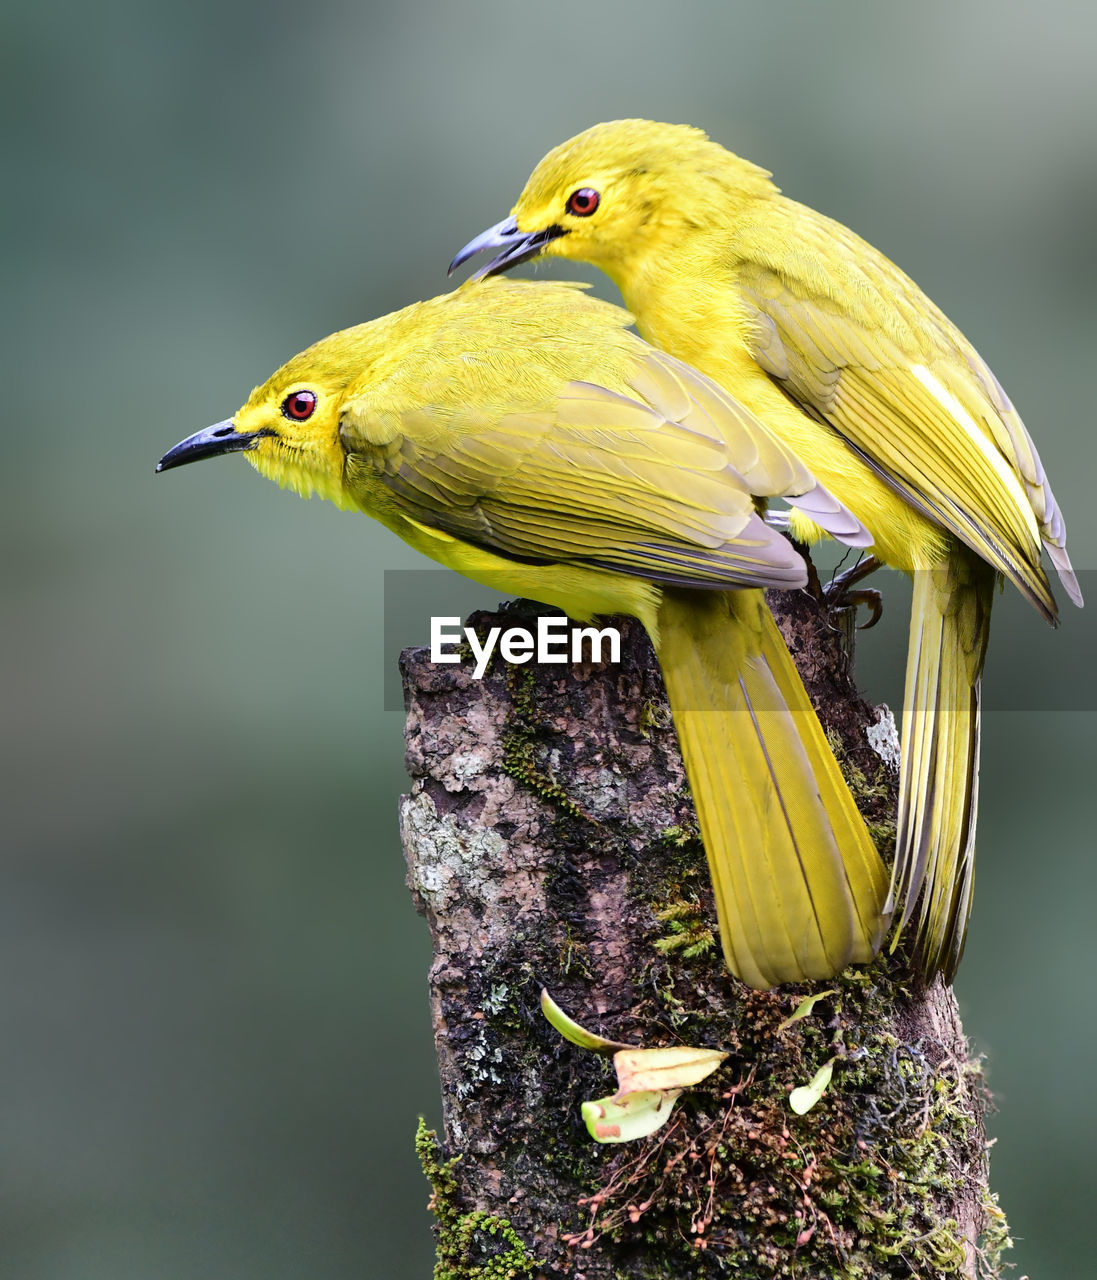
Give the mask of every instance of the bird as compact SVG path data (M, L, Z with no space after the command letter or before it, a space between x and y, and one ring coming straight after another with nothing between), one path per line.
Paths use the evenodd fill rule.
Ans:
M597 616L628 615L641 620L658 656L708 859L728 969L756 990L829 976L872 959L882 942L887 871L852 797L765 601L764 587L800 588L808 578L804 559L762 516L766 501L781 497L853 547L868 544L864 528L759 421L709 379L636 336L627 313L588 294L582 286L501 279L476 283L325 338L293 358L256 389L234 417L196 432L163 454L158 471L235 451L277 484L372 516L418 551L479 583L555 606L580 623Z
M971 908L978 787L981 682L995 585L1008 578L1052 625L1059 613L1041 558L1041 543L1070 599L1080 607L1083 599L1067 554L1064 521L1031 438L1000 383L964 335L905 273L847 227L781 194L768 171L730 152L696 127L628 118L596 125L550 151L536 166L508 216L471 241L454 258L449 271L483 251L493 255L476 277L492 276L533 258L552 256L595 264L616 284L641 336L713 378L807 464L820 482L867 526L874 552L848 579L884 562L914 577L905 687L896 850L886 909L894 918L893 951L903 933L911 967L928 981L940 974L951 982L962 956ZM809 544L824 534L805 513L792 511L789 523L796 540Z

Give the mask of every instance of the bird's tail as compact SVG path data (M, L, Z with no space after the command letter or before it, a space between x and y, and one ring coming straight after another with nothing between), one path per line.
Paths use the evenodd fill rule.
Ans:
M755 989L834 975L852 962L868 962L878 949L886 923L881 913L887 874L851 796L789 654L760 591L706 592L666 589L659 613L659 657L709 862L726 962L734 973Z
M980 687L996 573L968 549L957 544L945 566L915 572L901 747L902 760L896 855L887 909L901 911L897 938L917 910L911 942L913 962L928 982L938 971L950 982L961 959L970 912L975 851L980 725Z

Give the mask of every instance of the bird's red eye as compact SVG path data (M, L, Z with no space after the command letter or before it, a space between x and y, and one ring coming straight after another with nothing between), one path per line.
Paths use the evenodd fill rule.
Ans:
M573 192L567 200L566 208L569 213L577 216L584 217L592 215L598 207L600 202L600 193L592 188L580 188Z
M282 403L281 410L284 416L293 421L305 421L314 413L318 398L314 392L307 390L299 390L288 395Z

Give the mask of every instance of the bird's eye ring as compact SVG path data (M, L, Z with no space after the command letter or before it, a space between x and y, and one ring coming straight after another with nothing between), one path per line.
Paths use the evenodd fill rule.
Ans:
M284 416L293 421L304 421L311 417L317 405L317 397L315 393L309 390L302 389L291 393L282 401L281 410Z
M585 217L592 215L598 207L600 202L600 194L596 189L584 187L576 190L569 197L566 203L566 211L576 216Z

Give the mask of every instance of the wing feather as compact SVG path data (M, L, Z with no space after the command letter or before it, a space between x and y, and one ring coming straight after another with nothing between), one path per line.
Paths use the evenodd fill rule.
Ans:
M585 380L562 381L551 401L493 415L489 403L462 403L402 409L367 392L352 397L345 406L339 433L356 472L379 482L409 519L524 561L587 563L663 582L703 586L792 586L804 583L807 571L799 555L759 517L755 497L785 496L811 510L837 536L863 546L869 535L849 511L816 483L807 468L736 401L693 370L634 338L638 357L622 390Z
M848 228L797 208L797 237L819 238L819 254L800 262L783 259L780 268L760 250L737 267L744 298L754 310L755 360L805 409L834 428L893 487L1009 577L1051 619L1057 610L1038 555L1042 539L1071 599L1082 602L1065 550L1065 526L1033 442L997 380L968 342L899 269L858 239L845 256L842 280L826 279L817 263L834 260L833 241L855 240Z

